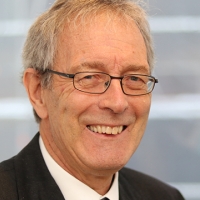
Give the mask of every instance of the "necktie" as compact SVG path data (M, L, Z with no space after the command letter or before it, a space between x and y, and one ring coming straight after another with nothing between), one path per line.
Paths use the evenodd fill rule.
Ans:
M103 200L110 200L106 197L102 198L104 199L100 199Z

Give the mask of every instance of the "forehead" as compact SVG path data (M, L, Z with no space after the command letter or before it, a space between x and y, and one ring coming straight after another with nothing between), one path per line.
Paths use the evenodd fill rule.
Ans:
M129 34L127 35L130 36L123 39L130 39L132 40L136 37L142 37L142 36L140 32L133 19L132 19L128 16L111 13L107 12L109 13L103 13L95 15L96 16L88 15L87 17L78 19L73 22L69 23L66 23L66 25L63 32L60 36L61 36L60 39L70 44L73 42L82 42L87 36L88 40L100 37L105 35L102 33L106 33L109 38L113 38L120 37L121 34Z
M81 63L95 62L103 62L109 62L112 60L121 65L123 61L130 62L132 61L134 63L127 63L127 65L147 65L146 47L142 36L138 28L133 20L126 18L122 18L116 15L108 15L102 14L96 16L92 18L88 18L84 20L80 20L79 23L72 24L66 25L64 30L60 36L58 46L58 53L57 58L59 58L59 63L61 60L66 63L64 65L69 67L76 66L80 66Z

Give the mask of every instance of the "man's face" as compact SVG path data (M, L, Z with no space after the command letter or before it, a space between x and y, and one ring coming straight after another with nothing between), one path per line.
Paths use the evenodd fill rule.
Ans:
M101 175L115 172L124 166L128 161L137 148L144 133L148 117L150 107L151 95L135 96L128 96L123 93L120 84L120 80L114 79L106 92L102 94L90 94L78 91L73 86L73 79L61 77L57 75L53 75L53 80L51 89L44 89L44 98L46 102L47 117L42 120L40 131L46 146L51 155L59 164L76 177L80 176L80 174ZM142 35L134 23L125 26L123 22L116 19L111 22L107 23L108 19L104 16L99 16L92 22L72 30L67 29L63 32L59 41L58 52L55 62L54 70L65 73L88 72L104 72L114 76L122 76L126 74L144 74L149 75L150 71L147 61L146 49ZM101 133L102 129L106 129L107 133ZM111 131L118 134L107 134ZM97 132L91 131L96 129Z

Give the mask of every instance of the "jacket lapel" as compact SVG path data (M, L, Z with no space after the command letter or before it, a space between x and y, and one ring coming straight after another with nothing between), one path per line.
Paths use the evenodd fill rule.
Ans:
M44 161L40 150L39 143L39 134L37 134L29 144L14 158L14 162L15 166L17 183L19 199L22 200L26 199L31 200L54 200L58 199L60 200L64 200L64 198L60 190L49 172Z
M126 173L124 169L123 169L119 171L119 200L140 200L144 199L141 194L142 194L140 190L137 186L135 182L134 181L130 182L130 179L128 182L127 177L127 175L130 176L128 175L130 174L126 174ZM126 175L125 177L125 173Z

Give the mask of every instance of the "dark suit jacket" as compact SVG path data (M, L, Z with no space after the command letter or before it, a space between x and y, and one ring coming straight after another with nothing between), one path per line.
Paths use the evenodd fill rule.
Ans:
M16 156L0 164L0 200L65 200L61 192L48 170L43 159L39 146L39 134L37 134L31 142ZM123 168L119 173L119 184L120 200L183 200L183 198L179 192L175 189L155 179L148 176L127 168ZM80 196L80 200L85 200L86 198Z

